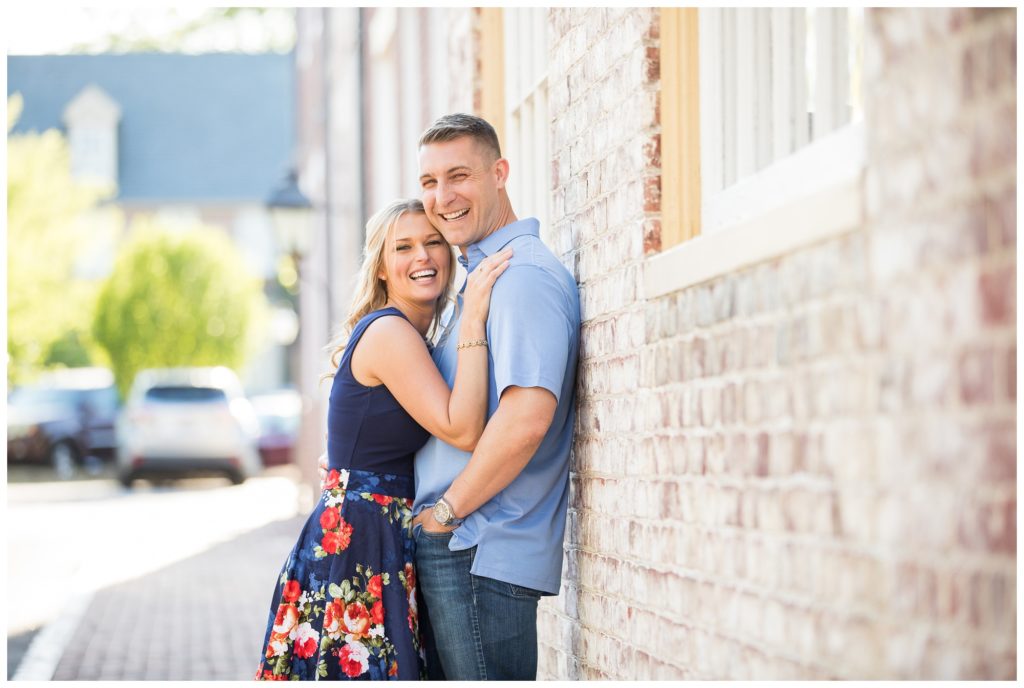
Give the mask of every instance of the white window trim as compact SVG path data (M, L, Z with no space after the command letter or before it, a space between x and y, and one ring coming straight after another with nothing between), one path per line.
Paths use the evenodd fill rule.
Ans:
M653 299L681 290L815 243L849 232L862 224L863 208L863 173L865 162L864 123L860 120L827 135L712 197L704 208L701 235L649 258L644 265L644 298Z
M547 8L540 7L504 9L504 99L505 111L503 152L513 165L508 190L514 205L524 217L533 215L540 221L541 240L554 249L551 219L551 194L550 174L544 173L550 164L551 147L547 52L549 47Z

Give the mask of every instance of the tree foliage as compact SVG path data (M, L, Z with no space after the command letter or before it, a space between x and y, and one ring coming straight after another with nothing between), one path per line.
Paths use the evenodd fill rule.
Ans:
M87 250L97 224L94 213L98 203L111 194L112 189L80 183L71 177L69 146L57 130L14 135L10 133L21 111L21 98L16 94L8 99L7 237L8 351L8 385L24 382L46 367L71 361L90 362L88 334L95 288L94 283L76 276L76 266Z
M133 227L132 238L121 249L113 271L102 287L98 299L93 331L95 338L107 350L121 393L126 394L138 370L155 367L219 365L240 369L253 349L255 334L261 331L267 308L260 281L250 273L243 259L227 236L219 228L200 226L184 231L145 221Z

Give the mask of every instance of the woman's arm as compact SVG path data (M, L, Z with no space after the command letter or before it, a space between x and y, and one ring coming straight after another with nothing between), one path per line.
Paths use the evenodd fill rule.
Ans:
M359 379L375 379L386 385L399 403L416 421L433 435L462 450L472 451L481 435L486 421L488 386L488 348L482 345L459 348L454 386L450 390L430 356L421 336L410 323L401 318L387 317L373 321L357 344L352 357L353 372ZM470 275L464 295L458 343L486 340L486 321L493 283L508 266L511 249L485 259Z

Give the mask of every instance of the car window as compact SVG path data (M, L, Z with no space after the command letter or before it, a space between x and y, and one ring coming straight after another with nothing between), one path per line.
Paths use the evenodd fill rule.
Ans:
M117 410L120 403L116 388L110 387L100 389L88 390L86 394L89 405L94 412L101 415L109 415L114 414Z
M221 389L206 387L184 386L156 386L146 391L145 397L146 401L170 402L217 402L226 400L225 392Z
M75 407L75 390L52 388L22 387L13 391L8 400L11 405L26 407L58 405L70 407Z

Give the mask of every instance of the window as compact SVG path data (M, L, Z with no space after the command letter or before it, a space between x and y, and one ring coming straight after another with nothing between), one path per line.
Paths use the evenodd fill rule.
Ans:
M685 197L698 184L700 197L684 205L694 209L688 222L696 226L683 231L678 241L737 223L740 214L766 211L765 205L779 200L771 183L773 201L758 198L753 183L741 184L806 147L863 119L860 83L864 10L839 8L709 9L695 10L662 10L663 118L663 150L673 151L681 147L693 160L680 171L669 169L669 187ZM846 155L858 144L833 138L831 145ZM786 170L791 186L807 188L793 178L793 165ZM722 193L743 185L739 195ZM697 101L698 112L684 112ZM676 162L667 155L666 168ZM681 189L681 174L689 179ZM807 159L836 156L802 156ZM691 169L698 158L699 170Z
M64 120L67 127L72 175L77 179L87 179L102 184L116 186L118 182L118 142L117 129L121 116L120 106L102 89L93 84L84 88L64 109Z
M702 194L705 199L861 116L859 81L860 30L862 10L839 8L778 8L774 9L700 9L700 66L702 138Z
M650 299L847 231L861 223L864 134L861 88L863 10L834 8L708 9L663 8L660 12L662 195L662 253L650 258L645 275L645 294Z
M502 153L510 162L512 172L508 189L513 206L521 217L535 216L540 222L541 238L552 248L552 229L549 222L551 197L550 152L550 125L547 95L548 31L548 10L544 8L501 9L501 35L503 46L503 74L504 90L502 96L504 114L499 133L503 132Z

